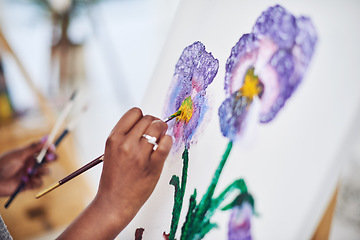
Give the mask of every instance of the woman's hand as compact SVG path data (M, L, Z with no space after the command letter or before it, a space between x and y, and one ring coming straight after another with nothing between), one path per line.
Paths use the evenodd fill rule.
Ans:
M103 170L98 193L96 200L103 205L106 211L113 215L122 217L126 216L132 219L141 207L149 197L153 191L160 176L164 162L172 146L172 140L170 136L165 135L168 125L159 119L149 115L143 116L140 109L134 108L129 111L122 117L109 136L106 145ZM155 152L151 143L141 135L145 134L154 137L158 140L158 147Z
M172 146L172 140L170 136L165 135L167 128L167 124L157 118L148 115L144 116L139 108L133 108L123 115L112 131L107 140L105 149L103 169L98 192L94 200L82 214L68 228L58 239L114 239L126 226L134 217L153 191L159 179L163 166L165 160ZM143 137L143 133L156 138L158 146L157 150L153 150L154 145L150 143Z
M8 152L0 156L0 197L7 196L11 195L19 185L21 181L25 181L27 183L25 189L32 189L40 187L42 184L42 177L49 173L48 169L43 166L38 168L33 176L29 178L28 174L31 169L34 165L36 160L36 156L41 150L44 144L44 141L40 141L30 145ZM47 161L52 161L56 159L53 147L46 156Z

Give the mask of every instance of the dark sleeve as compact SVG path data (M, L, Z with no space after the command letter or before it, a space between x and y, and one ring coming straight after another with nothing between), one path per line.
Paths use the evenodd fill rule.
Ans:
M0 239L3 240L13 240L13 239L8 231L6 226L0 214Z

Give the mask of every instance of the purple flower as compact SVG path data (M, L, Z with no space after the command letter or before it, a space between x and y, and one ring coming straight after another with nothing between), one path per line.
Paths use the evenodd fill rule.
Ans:
M245 201L239 206L234 206L231 211L232 211L231 214L228 227L229 227L228 232L228 240L250 240L252 239L251 232L251 218L253 214L253 209L250 203Z
M251 233L251 219L254 213L254 199L251 194L246 191L240 193L233 201L222 209L224 211L231 209L231 213L229 222L228 237L229 240L252 240Z
M276 5L263 12L254 25L252 33L243 35L233 48L226 64L225 85L225 92L227 98L219 108L220 124L223 135L234 141L241 135L244 123L249 110L252 107L254 99L259 99L260 104L259 111L259 119L261 123L266 123L272 120L295 90L301 81L313 54L317 39L316 32L309 18L303 17L297 18L280 6Z
M182 144L185 143L185 147L189 149L191 142L192 144L194 134L200 125L208 109L206 91L208 85L212 82L216 75L218 70L218 60L205 50L205 46L200 42L196 42L185 48L176 65L173 80L167 100L167 104L164 115L169 116L181 110L181 114L173 121L169 122L169 134L174 137L174 148L179 149Z

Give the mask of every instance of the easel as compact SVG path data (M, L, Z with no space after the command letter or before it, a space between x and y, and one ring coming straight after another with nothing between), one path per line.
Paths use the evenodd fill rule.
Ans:
M337 187L334 192L334 193L322 218L312 238L312 240L324 240L329 239L330 235L333 218L334 213L336 205L336 202L338 194L338 187Z

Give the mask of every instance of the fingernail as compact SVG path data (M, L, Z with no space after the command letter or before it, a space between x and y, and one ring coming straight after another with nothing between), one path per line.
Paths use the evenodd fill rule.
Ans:
M27 170L27 174L30 174L32 172L32 168L30 166Z
M56 150L56 148L54 144L51 144L49 148L50 151L55 152Z
M40 142L43 143L45 143L47 141L48 137L48 135L46 135L42 138L41 138Z
M24 182L28 182L29 180L30 179L26 176L24 176L20 179Z
M55 159L55 154L51 153L48 153L46 156L46 160L49 161L54 161Z

